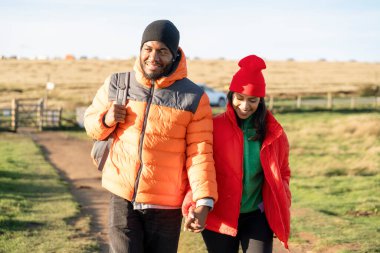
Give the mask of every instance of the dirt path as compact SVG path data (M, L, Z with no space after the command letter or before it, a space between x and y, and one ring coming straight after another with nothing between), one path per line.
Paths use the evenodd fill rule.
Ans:
M86 141L73 138L62 132L50 131L43 132L30 134L33 139L43 150L47 159L57 170L65 180L69 182L70 190L72 194L81 207L81 215L91 217L91 227L90 236L97 238L101 248L101 253L108 252L107 237L108 205L109 193L101 187L101 174L94 166L89 156L92 145L91 140ZM278 240L274 240L274 252L279 253L287 252L279 242ZM306 252L293 247L292 253Z
M108 203L109 196L108 192L101 187L101 174L94 166L89 156L92 144L91 141L84 141L69 137L63 133L57 132L46 132L31 134L34 141L44 150L46 158L50 161L53 166L59 171L63 178L69 182L70 190L74 197L81 207L81 215L91 217L91 236L97 237L102 252L108 252L107 237Z

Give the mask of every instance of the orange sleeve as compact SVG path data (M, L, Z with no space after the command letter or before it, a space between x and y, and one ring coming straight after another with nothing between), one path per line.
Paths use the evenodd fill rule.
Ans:
M107 128L103 123L103 116L106 114L112 103L108 101L108 95L110 80L109 76L105 81L103 85L99 88L95 96L91 105L86 109L84 117L84 126L88 135L93 139L102 140L106 138L111 134L115 127Z
M213 157L213 129L212 112L207 95L204 92L197 109L188 127L186 136L187 146L186 152L187 156L186 165L187 171L194 202L203 198L212 198L216 202L218 197L217 192L216 176Z

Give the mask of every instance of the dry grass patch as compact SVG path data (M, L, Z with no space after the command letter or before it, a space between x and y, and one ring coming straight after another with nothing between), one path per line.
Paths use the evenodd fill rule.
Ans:
M53 92L50 102L52 106L57 105L63 105L68 108L89 103L89 97L92 97L108 75L115 72L128 71L132 69L135 59L128 60L79 60L75 61L55 60L0 60L0 89L1 95L0 104L10 104L10 98L26 98L34 96L44 97L46 81L50 80L56 84L56 88ZM267 61L267 68L264 72L267 83L267 94L277 93L288 94L303 92L352 91L372 93L380 86L380 64L376 63L342 62L307 62L285 61ZM188 60L188 77L197 83L203 83L220 90L227 91L230 82L233 75L238 69L237 61L223 60ZM83 96L66 96L67 90L73 90ZM65 99L58 102L58 98ZM36 91L33 95L30 90ZM78 87L82 87L79 91Z

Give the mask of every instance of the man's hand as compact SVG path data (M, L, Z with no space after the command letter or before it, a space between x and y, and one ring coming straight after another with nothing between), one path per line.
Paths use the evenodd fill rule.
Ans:
M210 208L211 207L205 206L200 206L196 208L190 207L188 216L186 217L184 225L184 229L186 232L186 230L197 233L202 232L205 228L206 224L205 224Z
M104 119L104 123L109 127L112 127L118 123L123 123L125 122L126 114L126 109L124 105L120 105L113 103L112 105L106 114Z

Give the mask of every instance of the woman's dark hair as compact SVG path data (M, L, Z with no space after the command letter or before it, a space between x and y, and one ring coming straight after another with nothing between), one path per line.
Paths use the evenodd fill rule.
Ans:
M252 119L253 128L256 130L256 135L249 138L256 141L257 140L261 142L262 143L265 137L266 131L266 117L267 109L265 103L264 97L260 97L260 99L258 107ZM232 101L233 93L235 92L229 91L227 95L228 102L229 102L232 107ZM242 124L242 121L237 115L235 111L235 115L239 126L240 128Z

